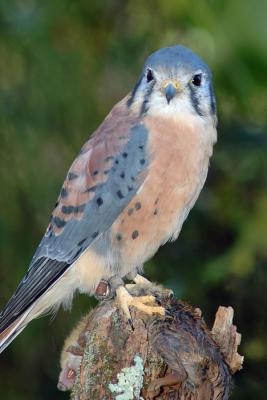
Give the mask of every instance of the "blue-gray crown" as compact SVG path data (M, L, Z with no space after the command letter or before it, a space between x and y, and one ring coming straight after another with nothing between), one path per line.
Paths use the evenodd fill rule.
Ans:
M209 75L211 75L210 69L204 61L196 54L190 49L180 45L170 47L162 48L151 54L146 60L144 68L151 67L152 69L157 67L162 68L173 69L177 69L184 68L188 70L193 72L199 69L203 70L205 72Z

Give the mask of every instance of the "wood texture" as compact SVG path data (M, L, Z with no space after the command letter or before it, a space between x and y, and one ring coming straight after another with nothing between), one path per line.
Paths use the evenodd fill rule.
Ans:
M232 387L232 374L242 368L243 358L236 352L241 338L232 324L233 314L232 308L219 307L212 330L208 329L201 315L201 311L173 298L171 291L154 285L148 286L134 285L130 292L135 296L153 294L159 303L165 307L166 311L165 317L147 315L133 308L131 310L133 327L123 318L115 300L103 301L85 317L66 340L61 357L61 382L58 387L64 390L63 375L76 376L75 384L65 385L65 390L72 388L71 398L77 400L124 400L139 399L150 400L155 399L168 400L226 400L230 398ZM76 361L78 356L80 367L71 367L71 362Z

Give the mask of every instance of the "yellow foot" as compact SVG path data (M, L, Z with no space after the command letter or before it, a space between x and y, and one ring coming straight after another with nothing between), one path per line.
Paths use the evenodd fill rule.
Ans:
M135 284L145 285L149 286L152 285L152 282L147 279L141 275L137 274L135 278L132 280L136 283Z
M144 277L138 274L137 274L133 280L136 283L131 284L127 284L124 286L128 289L132 289L136 287L136 285L148 286L152 286L152 282L147 279Z
M124 286L120 286L116 291L117 299L119 304L128 320L131 320L131 317L129 309L130 305L135 307L141 311L146 313L150 315L156 314L165 315L165 310L163 307L157 306L150 306L145 303L155 304L155 297L151 295L135 297L131 296Z

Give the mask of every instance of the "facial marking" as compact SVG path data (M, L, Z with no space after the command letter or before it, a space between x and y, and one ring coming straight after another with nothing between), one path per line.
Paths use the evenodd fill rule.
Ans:
M188 86L190 95L190 99L192 106L196 112L199 116L204 116L204 115L200 108L200 102L195 89L194 90L190 84Z
M211 74L209 69L202 59L190 50L182 46L174 46L167 48L161 49L153 54L147 59L140 77L128 101L128 106L138 108L142 117L146 114L158 116L161 114L166 117L192 115L203 118L210 116L214 118L216 124L216 104L212 86ZM149 80L147 75L149 70Z

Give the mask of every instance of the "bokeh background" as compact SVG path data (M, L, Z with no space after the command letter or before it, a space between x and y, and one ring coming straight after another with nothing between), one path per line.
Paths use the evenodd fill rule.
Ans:
M219 117L219 138L212 161L207 183L177 242L166 246L146 265L146 276L174 289L176 295L201 308L207 321L211 323L218 305L232 305L235 310L235 322L243 336L240 352L245 355L244 370L236 376L232 399L267 399L267 173L267 30L266 26L267 2L263 0L212 0L208 1L170 0L100 0L96 1L82 0L0 0L0 304L4 305L24 273L43 233L67 169L82 144L98 125L115 103L131 90L138 76L145 57L159 47L180 43L195 49L210 65L213 72L217 96ZM53 321L43 318L33 322L0 357L0 397L6 400L67 399L69 394L57 392L56 386L59 369L59 353L65 336L77 320L95 302L85 296L78 296L71 313L61 311Z

